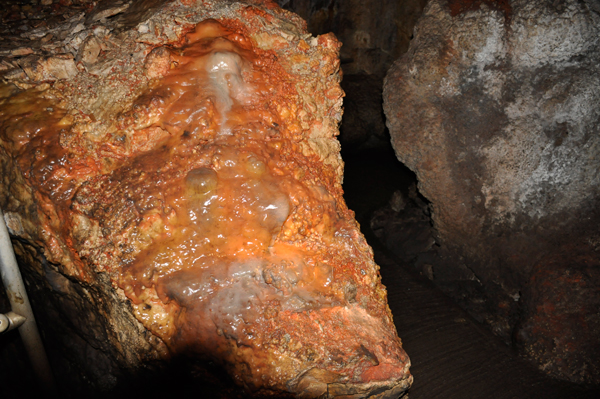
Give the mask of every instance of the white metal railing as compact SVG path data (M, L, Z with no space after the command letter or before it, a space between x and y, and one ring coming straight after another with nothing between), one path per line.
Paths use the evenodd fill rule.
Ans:
M49 394L55 393L55 387L52 373L33 313L16 259L2 210L0 208L0 273L12 310L5 314L0 314L0 332L15 328L18 328L23 342L35 374Z

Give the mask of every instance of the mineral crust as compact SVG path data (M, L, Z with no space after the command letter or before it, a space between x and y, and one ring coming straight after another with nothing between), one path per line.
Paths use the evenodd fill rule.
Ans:
M302 20L267 1L227 2L185 1L158 4L104 2L74 18L72 25L50 27L32 36L31 51L8 53L0 95L0 162L2 174L0 200L10 232L21 240L16 248L22 260L31 260L25 270L36 289L51 299L53 309L72 320L71 331L93 351L73 351L87 376L109 390L125 369L130 374L150 363L184 355L219 362L238 384L253 395L286 395L302 397L398 397L410 387L409 360L397 335L374 258L341 194L342 163L336 138L342 103L338 54L340 44L332 35L310 36ZM53 33L59 38L51 49L37 47L37 40ZM104 370L95 370L88 352L105 362ZM87 310L79 320L74 308Z

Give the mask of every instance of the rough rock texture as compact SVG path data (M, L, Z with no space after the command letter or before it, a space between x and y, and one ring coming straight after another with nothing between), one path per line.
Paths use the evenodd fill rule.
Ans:
M237 384L253 395L287 395L303 397L399 397L410 387L409 359L401 348L374 258L341 195L342 163L336 138L343 93L339 85L339 43L331 33L312 38L301 19L268 1L118 2L73 5L64 10L62 22L46 18L34 28L21 19L5 28L1 51L4 83L0 87L0 202L38 309L45 309L40 323L55 339L48 342L65 384L69 378L91 381L93 389L113 390L126 377L174 358L204 359L221 364ZM45 10L41 5L31 12L61 15L59 4Z
M506 340L515 338L523 352L551 375L579 382L600 383L600 315L596 309L600 294L597 265L600 180L600 108L600 4L596 1L436 1L431 1L416 28L409 52L397 61L387 75L384 87L384 107L396 155L418 175L420 192L430 201L440 252L431 274Z
M344 104L345 111L339 139L345 152L365 149L371 147L388 147L389 139L382 111L382 84L385 74L394 61L407 50L412 34L413 28L427 2L426 0L378 0L374 1L344 0L278 0L279 5L297 13L307 21L309 33L318 34L333 32L343 44L340 54L344 75L342 87L346 93Z

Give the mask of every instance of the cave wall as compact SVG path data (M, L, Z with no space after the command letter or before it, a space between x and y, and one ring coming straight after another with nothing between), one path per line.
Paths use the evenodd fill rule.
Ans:
M16 250L62 392L75 397L121 393L142 378L142 394L161 396L153 387L181 389L166 371L181 358L196 390L217 381L236 396L331 397L398 397L411 386L410 362L397 335L374 256L342 196L343 164L337 139L343 95L340 85L339 43L333 34L310 35L303 20L269 0L205 1L108 0L96 3L78 2L15 4L0 14L0 78L0 204ZM230 374L227 380L206 371L213 367Z
M556 377L584 383L600 383L600 316L597 311L600 298L599 244L600 156L600 67L600 7L597 1L457 1L431 0L417 26L408 52L394 63L384 82L384 108L396 156L417 174L420 192L429 200L438 249L429 266L430 277L509 343L510 341L543 370Z
M341 85L346 94L344 101L344 115L339 138L344 151L355 151L372 147L379 148L388 146L389 138L382 109L382 84L384 76L394 60L406 51L412 36L413 28L428 0L379 0L366 2L354 0L277 0L281 6L296 13L306 20L308 29L313 34L334 33L341 42L340 59L344 76Z

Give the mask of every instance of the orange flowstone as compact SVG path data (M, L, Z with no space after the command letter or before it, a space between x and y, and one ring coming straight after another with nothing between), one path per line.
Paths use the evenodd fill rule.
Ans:
M206 356L224 364L239 384L257 393L280 392L317 396L326 392L328 384L358 384L368 393L367 383L383 387L409 386L411 379L408 369L410 363L400 344L385 299L386 295L370 251L343 200L334 170L316 157L301 155L297 108L291 99L296 94L292 78L280 67L273 53L257 49L233 21L204 21L186 36L185 42L155 56L157 66L147 66L158 79L117 122L120 130L91 154L70 131L69 117L46 101L28 93L23 99L32 109L26 112L2 108L2 139L11 143L26 178L56 205L59 220L70 220L71 211L102 222L103 235L122 248L108 270L112 280L133 303L134 313L144 326L167 344L172 352ZM68 246L77 246L68 221L60 226ZM111 171L110 158L125 162ZM115 257L113 246L107 246L106 257ZM326 95L339 98L339 87Z

